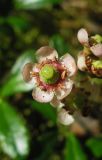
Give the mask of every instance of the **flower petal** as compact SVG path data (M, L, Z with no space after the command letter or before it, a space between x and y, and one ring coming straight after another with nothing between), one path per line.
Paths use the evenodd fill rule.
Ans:
M63 107L64 105L60 100L59 101L55 95L50 103L53 107L55 107L59 109Z
M33 64L32 63L28 63L26 64L25 64L22 70L22 73L24 81L27 82L31 81L32 77L30 75L31 70L32 72Z
M61 124L65 125L69 125L74 122L74 120L73 116L68 113L65 109L61 109L58 114L58 120Z
M87 29L81 28L78 32L77 37L78 39L81 44L88 44L88 34L86 30Z
M36 51L36 55L38 62L41 62L47 59L52 59L52 61L55 57L58 58L58 54L56 50L52 48L49 47L49 46L46 46L42 47Z
M74 59L71 55L67 53L66 55L65 53L65 55L60 58L62 59L60 59L62 64L67 68L70 73L69 72L69 76L71 76L75 74L77 70L76 64Z
M67 81L66 79L63 83L63 88L60 88L56 89L55 93L57 98L60 100L61 100L67 96L68 95L69 95L72 89L73 85L73 81L69 79Z
M54 94L54 92L48 91L44 91L39 88L40 87L35 87L33 90L32 95L35 100L39 102L44 103L50 102L53 98Z
M102 57L102 44L100 43L101 44L97 44L94 46L90 47L90 49L94 55L98 57Z
M82 71L86 71L85 70L87 67L85 61L85 57L81 51L78 56L77 64L78 68Z

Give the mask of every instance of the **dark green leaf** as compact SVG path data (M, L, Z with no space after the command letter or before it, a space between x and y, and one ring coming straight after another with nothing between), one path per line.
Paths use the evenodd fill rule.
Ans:
M27 91L31 90L34 86L30 84L25 83L22 76L22 69L24 65L25 64L29 62L35 61L34 56L34 51L30 50L32 51L28 51L21 55L17 60L13 67L9 76L5 81L5 83L1 90L1 96L7 96L11 95L15 93Z
M55 123L56 121L56 110L49 104L43 103L39 103L35 101L31 101L33 102L31 103L33 108L40 112L44 117L50 119Z
M64 160L87 160L86 156L82 149L82 148L79 143L77 139L73 134L69 133L68 138L67 136L65 151L65 156Z
M50 40L49 45L57 50L60 56L63 56L63 53L64 55L67 51L68 53L68 47L69 49L68 44L66 44L63 38L59 35L54 35Z
M61 2L63 0L14 0L16 8L20 9L18 8L23 9L35 9L44 8L50 5L56 4Z
M28 21L25 19L21 17L11 16L10 16L6 18L6 22L11 25L14 29L24 29L28 27L29 25Z
M86 144L91 151L94 155L95 156L99 158L100 157L102 157L102 137L98 138L92 138L87 141Z
M0 145L2 150L12 158L16 158L19 157L19 159L26 156L28 153L29 149L29 139L28 132L25 126L23 119L19 117L15 110L14 110L12 106L11 106L7 103L2 100L0 100Z

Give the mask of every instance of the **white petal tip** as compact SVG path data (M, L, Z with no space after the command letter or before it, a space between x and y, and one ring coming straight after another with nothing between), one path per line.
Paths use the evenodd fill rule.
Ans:
M37 87L35 87L32 93L33 99L34 99L39 102L43 103L47 103L51 101L53 99L54 93L53 92L45 91L44 91Z
M83 44L88 44L88 31L87 33L86 29L82 28L78 31L77 36L77 37L80 43Z
M102 44L100 43L101 44L97 44L94 46L90 47L90 49L94 55L98 57L102 57Z
M70 54L66 53L65 55L60 58L61 62L67 69L69 73L69 76L71 76L75 75L77 71L77 67L74 59Z
M58 54L56 50L48 46L44 46L42 47L36 51L37 60L40 62L45 61L43 60L49 59L53 60L54 58L58 58Z
M57 98L59 99L57 100L62 100L63 99L70 94L71 91L73 87L73 83L74 83L72 80L68 79L64 81L63 84L63 88L57 89L56 89L55 93Z

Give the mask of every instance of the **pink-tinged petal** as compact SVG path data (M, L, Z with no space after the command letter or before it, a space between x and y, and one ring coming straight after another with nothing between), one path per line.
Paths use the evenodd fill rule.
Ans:
M51 91L44 91L37 87L36 86L33 90L32 95L35 100L42 103L46 103L50 102L53 98L54 97L54 93Z
M55 107L59 109L63 107L64 105L60 100L59 101L55 95L50 103L53 107Z
M100 43L101 44L97 44L94 46L90 47L90 49L94 55L98 57L102 57L102 44Z
M47 59L49 59L53 60L54 58L58 58L58 54L56 50L48 46L43 46L45 47L42 47L36 51L36 55L38 62L41 62Z
M70 94L71 91L73 86L73 81L69 79L67 81L66 79L63 83L63 88L59 88L55 90L55 94L58 99L61 100L63 99Z
M86 30L87 29L81 28L78 32L77 37L78 39L81 44L88 44L88 34Z
M78 68L82 71L85 71L87 67L85 61L85 57L82 52L80 54L79 52L77 63Z
M33 65L32 63L28 63L26 64L25 64L22 70L22 73L24 81L27 82L31 81L32 77L31 78L30 72L32 71Z
M60 58L62 59L60 59L62 64L66 67L69 73L69 76L73 76L76 72L77 71L77 67L74 59L71 55L67 53L66 55L65 53L65 55Z
M61 124L65 125L69 125L73 123L74 121L74 120L73 116L68 113L65 109L61 109L58 114L58 120Z

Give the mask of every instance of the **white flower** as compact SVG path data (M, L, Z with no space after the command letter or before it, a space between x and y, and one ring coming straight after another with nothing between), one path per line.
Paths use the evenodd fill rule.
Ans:
M58 54L56 50L48 46L44 46L37 50L36 55L38 62L37 64L27 63L24 67L22 71L23 77L25 81L29 83L33 82L34 86L34 88L32 94L33 98L37 101L39 102L46 103L50 102L52 106L55 106L60 108L64 106L64 104L60 101L64 98L68 95L69 95L72 89L73 85L73 80L71 80L71 78L74 74L75 75L77 69L76 66L74 58L69 54L68 53L59 59L58 58Z

